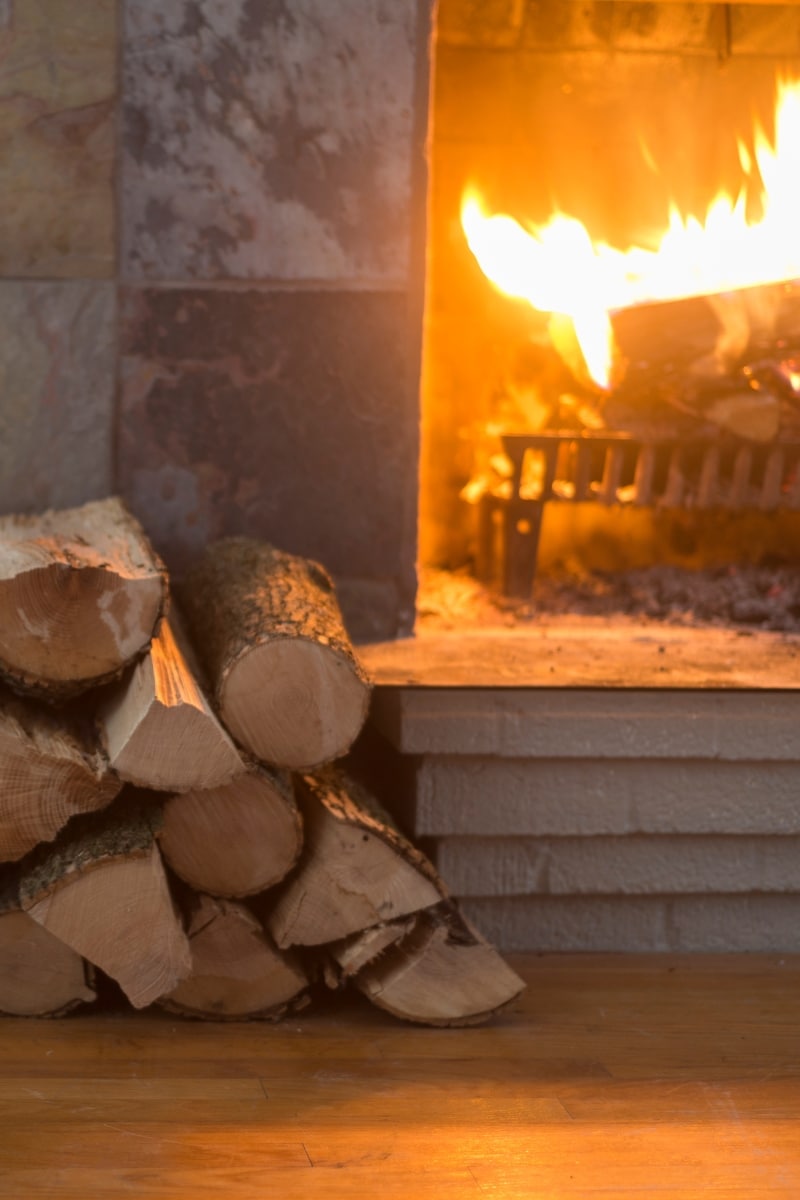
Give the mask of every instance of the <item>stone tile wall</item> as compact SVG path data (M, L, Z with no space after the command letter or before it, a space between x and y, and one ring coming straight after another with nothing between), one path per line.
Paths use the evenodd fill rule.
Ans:
M424 188L414 184L422 149L427 4L411 0L222 0L5 0L0 3L0 189L0 335L2 508L14 512L77 503L117 490L127 498L173 569L179 572L209 538L233 531L261 536L325 562L337 576L354 634L385 638L411 628L415 589L419 295L411 247L415 214L424 214Z

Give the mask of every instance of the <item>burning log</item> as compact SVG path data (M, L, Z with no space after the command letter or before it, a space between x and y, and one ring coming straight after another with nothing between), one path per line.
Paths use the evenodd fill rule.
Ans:
M28 702L6 696L0 703L0 861L17 861L41 842L50 842L73 815L103 808L109 804L120 790L120 782L110 773L107 759L64 717L58 718Z
M389 816L366 789L341 772L331 769L317 776L304 776L297 784L304 817L306 840L299 868L275 900L265 922L280 948L296 945L317 946L341 940L347 936L437 903L444 894L444 885L427 859L397 830Z
M161 1007L181 1015L218 1019L277 1018L304 1003L310 979L296 956L275 947L254 915L243 905L198 894L191 901L187 927L192 962L190 974L171 992L158 1002Z
M432 1025L455 1026L480 1023L514 1000L524 989L524 983L499 955L466 921L452 903L447 902L417 915L409 932L366 965L355 977L355 984L374 1004L403 1019Z
M161 852L172 870L196 891L229 898L239 898L265 891L283 879L297 861L302 845L302 824L288 775L253 765L249 770L222 787L194 791L173 797L166 802L158 836Z
M746 441L763 444L774 440L779 434L787 400L796 409L798 397L778 366L787 356L787 336L795 346L800 340L800 299L793 285L746 288L736 292L632 307L613 314L612 322L617 348L624 361L624 377L605 402L604 415L608 427L626 430L641 438L676 436L687 438L722 431ZM766 362L779 364L775 370L766 370Z
M126 665L136 659L148 645L164 609L167 592L166 572L139 525L119 499L111 498L74 509L48 513L35 517L12 516L0 518L0 670L16 689L58 701L116 677Z
M321 566L248 539L231 537L213 545L187 581L181 593L191 633L202 652L222 720L239 743L262 761L295 770L310 770L344 755L361 729L366 716L370 688L343 625L332 582Z
M18 893L18 877L13 872L0 887L0 1013L16 1016L60 1016L83 1004L92 1002L95 998L93 969L83 958L42 927L21 908Z
M197 671L189 664L193 656L173 619L164 621L146 656L135 666L131 675L102 709L100 719L110 764L122 780L156 790L177 791L219 787L246 770L236 747L213 713L197 681Z
M154 836L161 814L151 800L130 793L122 795L111 809L74 820L51 847L44 847L27 862L21 875L19 892L22 908L45 930L117 981L133 1006L139 1009L171 991L191 972L191 956L188 943L172 900Z

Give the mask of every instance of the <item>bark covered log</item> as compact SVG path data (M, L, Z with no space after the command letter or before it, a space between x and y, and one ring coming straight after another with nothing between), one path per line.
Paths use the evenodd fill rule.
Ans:
M15 1016L59 1016L95 999L93 968L79 955L42 927L21 908L18 891L18 876L14 873L0 881L0 1013Z
M444 903L415 916L411 932L387 948L355 976L355 986L376 1005L403 1019L436 1026L455 1026L482 1023L522 993L524 983L485 939L471 927L452 903Z
M215 542L181 589L180 596L192 637L212 682L216 704L223 721L235 738L260 760L295 770L311 770L346 753L365 722L370 686L344 628L331 579L318 564L285 553L265 544L240 537Z
M309 984L308 974L296 956L276 948L258 920L243 904L198 894L193 900L187 918L187 930L192 958L191 971L187 978L159 1002L160 1006L182 1015L214 1019L279 1018L290 1008L302 1006Z
M105 746L112 766L121 779L141 787L180 792L201 788L219 788L246 769L232 740L216 718L202 690L191 661L192 654L173 617L164 620L148 654L136 664L128 678L115 691L101 710L99 716Z
M302 847L302 821L287 774L255 765L222 787L189 792L170 798L165 805L162 825L158 834L160 848L167 863L179 877L197 891L230 898L239 898L264 891L282 880L296 863Z
M38 843L51 841L69 818L79 813L101 809L110 803L120 789L120 783L109 771L108 762L87 736L64 716L57 717L29 702L5 695L0 700L0 861L16 861L31 851Z
M160 809L150 799L125 791L110 809L73 820L51 847L42 848L27 860L19 883L22 908L49 932L117 981L134 1007L141 1008L173 989L192 970L189 946L171 896L154 836L160 820Z
M0 518L0 671L16 689L58 701L113 678L147 647L164 610L167 597L166 569L154 553L141 527L119 498L111 498L68 510L52 511L34 517L8 516Z
M389 816L366 789L337 770L330 768L317 776L305 776L296 782L307 834L300 864L272 904L264 920L279 947L326 944L437 903L445 893L444 885L428 860L395 828Z

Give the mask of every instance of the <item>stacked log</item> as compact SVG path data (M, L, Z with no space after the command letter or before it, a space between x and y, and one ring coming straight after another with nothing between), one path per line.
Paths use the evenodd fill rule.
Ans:
M55 1016L94 999L96 971L112 977L135 1009L154 1004L184 1016L215 1019L277 1018L308 1003L317 986L353 987L396 1016L433 1024L465 1024L486 1018L517 996L523 983L460 915L431 864L398 830L377 799L340 766L365 721L371 687L344 628L332 581L320 565L252 540L233 537L212 545L179 589L180 614L169 592L167 573L137 522L117 499L39 518L0 518L0 610L7 618L0 636L0 671L8 686L0 699L0 1013Z

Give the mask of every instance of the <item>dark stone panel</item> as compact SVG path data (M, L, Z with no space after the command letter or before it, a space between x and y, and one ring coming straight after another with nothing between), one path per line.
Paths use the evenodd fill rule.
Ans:
M174 571L180 573L209 540L232 532L264 537L288 550L319 559L344 583L360 628L380 637L408 631L414 616L417 464L417 372L410 367L408 353L408 301L404 293L128 288L122 298L122 374L117 483ZM379 598L375 614L363 611L370 594Z

